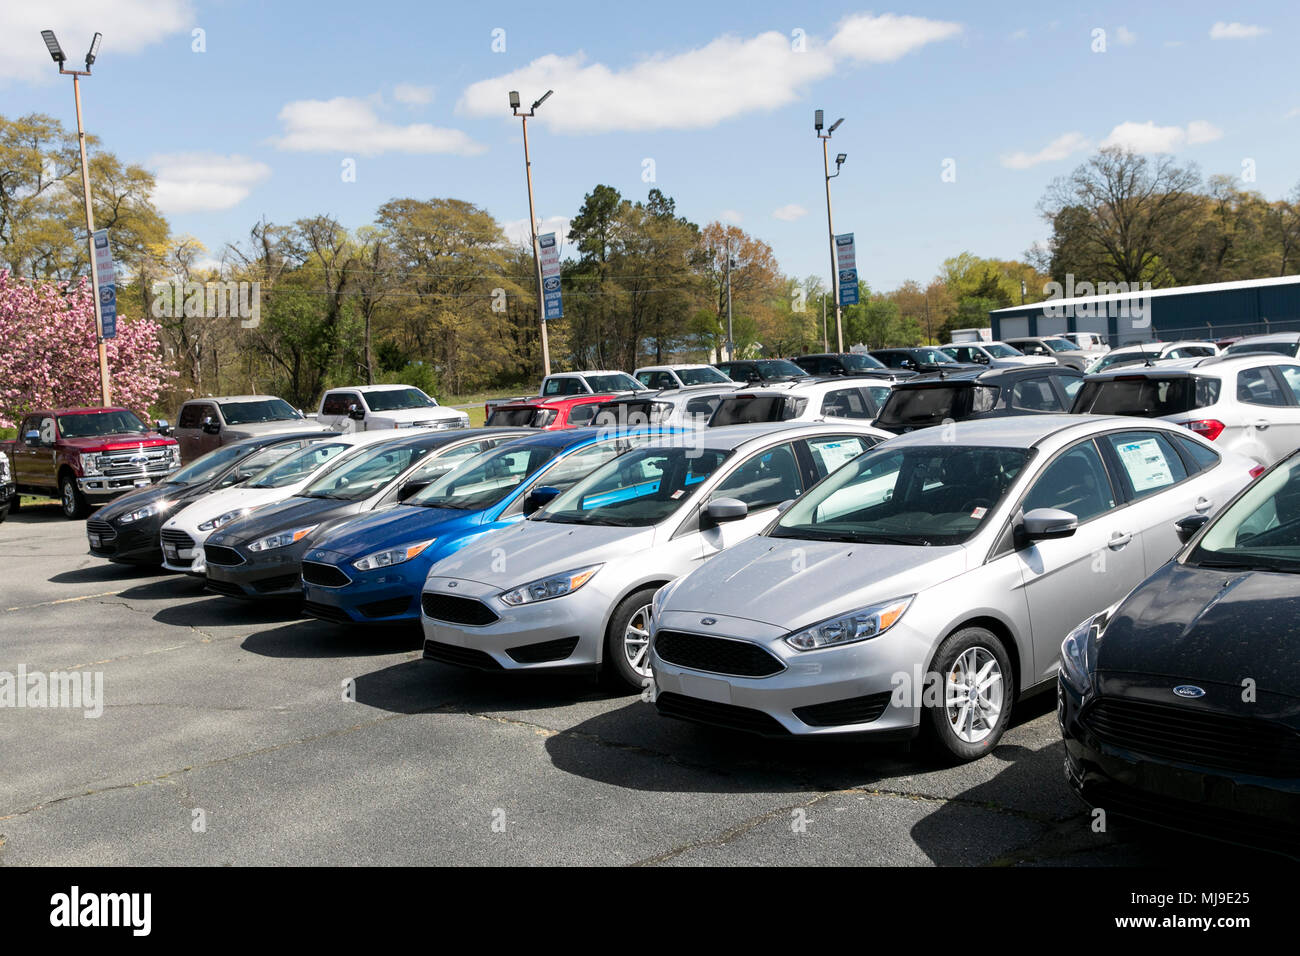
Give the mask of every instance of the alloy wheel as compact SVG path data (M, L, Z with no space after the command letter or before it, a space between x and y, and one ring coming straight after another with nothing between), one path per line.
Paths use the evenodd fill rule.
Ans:
M989 736L996 727L1003 708L1004 692L1003 676L996 657L988 648L977 645L966 649L955 659L945 678L945 708L952 732L965 743L979 743Z

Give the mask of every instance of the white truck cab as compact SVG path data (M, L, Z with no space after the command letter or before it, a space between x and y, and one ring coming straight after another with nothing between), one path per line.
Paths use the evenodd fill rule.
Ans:
M469 418L466 412L440 406L436 401L417 387L396 384L391 385L369 385L329 389L322 397L317 418L319 423L340 432L351 432L401 428L468 428Z
M538 394L544 398L572 395L595 394L610 394L642 390L647 387L625 372L614 370L590 370L558 373L546 376L542 381Z

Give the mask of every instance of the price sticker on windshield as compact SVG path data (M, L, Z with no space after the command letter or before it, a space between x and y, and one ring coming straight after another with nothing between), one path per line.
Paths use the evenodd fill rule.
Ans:
M987 513L988 509L986 507L978 506L972 510L970 517L976 520L981 520Z

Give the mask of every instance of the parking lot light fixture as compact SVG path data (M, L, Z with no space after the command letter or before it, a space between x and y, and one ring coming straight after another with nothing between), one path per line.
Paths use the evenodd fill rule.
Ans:
M551 375L551 369L545 307L545 298L540 260L540 255L531 172L531 164L528 141L527 120L535 114L536 109L552 95L553 90L549 90L534 102L527 113L521 111L520 106L521 101L518 91L509 91L509 102L513 115L520 117L522 122L524 155L529 207L530 234L534 261L543 359L544 375Z
M60 65L66 61L66 57L62 50L57 38L52 30L42 30L41 34L48 49L55 63Z

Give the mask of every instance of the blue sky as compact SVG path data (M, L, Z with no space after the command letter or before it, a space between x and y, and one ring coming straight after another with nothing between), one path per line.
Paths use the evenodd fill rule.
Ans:
M567 3L247 2L243 0L55 0L0 8L0 115L47 112L73 126L71 92L43 50L38 30L54 27L72 61L80 59L94 29L106 34L95 74L82 88L88 128L123 159L144 164L160 178L157 200L177 233L193 234L214 254L264 216L278 223L324 212L353 227L369 222L380 203L397 196L456 197L482 205L516 236L527 230L519 122L509 117L507 90L519 88L525 103L554 87L530 129L539 217L553 223L574 213L592 186L605 182L638 199L653 185L677 199L679 212L698 222L733 221L772 245L785 272L798 276L829 271L820 147L811 125L815 107L846 120L830 144L849 159L832 186L836 231L857 233L859 272L877 290L932 277L942 259L962 251L1014 259L1047 233L1035 207L1047 184L1107 141L1198 163L1203 173L1255 174L1248 186L1276 199L1300 181L1300 82L1293 66L1300 15L1294 3L1063 4L835 4ZM341 177L344 159L355 160L355 183ZM204 52L194 52L194 29L202 29ZM496 29L504 29L504 50L493 50Z

